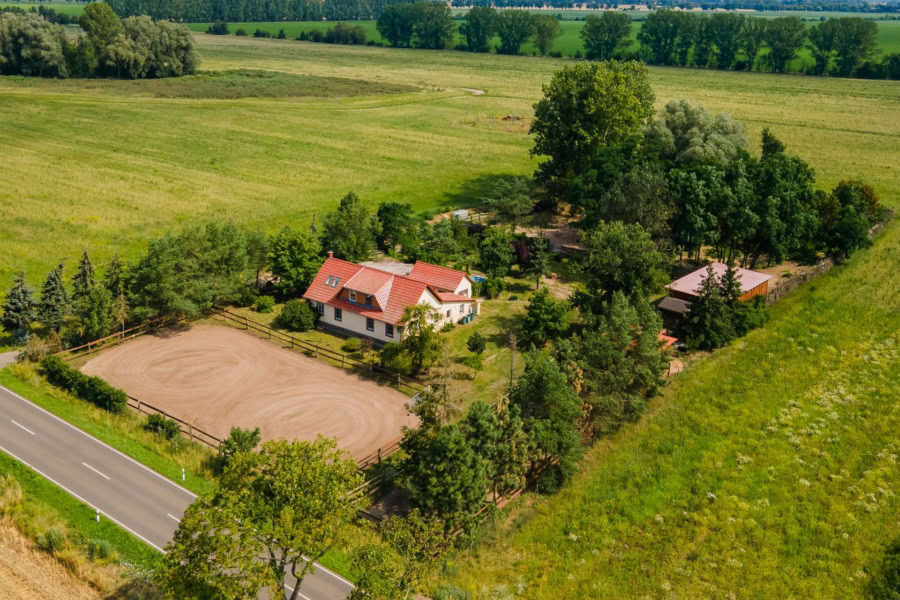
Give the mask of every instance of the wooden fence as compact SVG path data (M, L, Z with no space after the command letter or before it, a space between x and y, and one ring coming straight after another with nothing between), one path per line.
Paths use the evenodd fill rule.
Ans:
M129 395L128 398L128 406L144 414L159 414L175 421L178 423L182 433L192 441L203 443L213 448L217 448L222 442L222 440L171 414Z
M121 343L157 329L162 326L171 325L184 320L180 318L175 319L164 317L151 320L102 338L97 339L76 347L67 349L54 353L54 355L61 356L63 360L68 361L78 357L90 355L98 351Z
M211 311L225 319L244 326L245 330L265 335L269 339L278 342L288 348L310 353L316 358L326 360L331 364L345 368L350 368L377 378L388 381L396 385L408 393L418 394L422 392L424 388L421 382L385 368L375 363L362 361L351 356L316 345L243 316L232 312L224 308Z

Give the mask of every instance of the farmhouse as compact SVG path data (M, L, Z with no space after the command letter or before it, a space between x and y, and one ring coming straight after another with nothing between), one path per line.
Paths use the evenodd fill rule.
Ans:
M404 275L399 269L384 270L373 266L353 263L334 258L331 252L304 295L320 315L319 323L326 327L346 334L369 338L379 345L402 340L403 332L400 323L406 308L418 304L425 304L434 308L438 316L434 323L439 327L449 322L469 322L478 312L478 301L472 297L472 280L465 272L418 261Z
M674 329L679 319L683 317L690 309L691 304L698 296L698 291L707 275L707 267L703 267L676 280L666 286L669 295L659 303L657 308L661 311L666 328L670 330ZM768 282L772 276L743 268L735 268L741 287L741 293L740 300L745 301L759 295L765 296L768 292ZM720 262L715 262L710 265L713 269L716 278L720 281L728 266Z

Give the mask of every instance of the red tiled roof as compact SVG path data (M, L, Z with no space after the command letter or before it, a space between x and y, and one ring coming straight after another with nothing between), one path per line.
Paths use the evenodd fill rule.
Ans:
M658 340L663 343L661 349L665 350L670 347L677 342L677 338L664 334L665 330L661 330L658 336Z
M430 286L443 290L455 291L463 279L467 277L465 273L460 271L428 263L421 261L417 261L414 265L408 276L409 278L426 283Z
M307 299L327 303L337 296L344 284L365 267L335 258L327 258L303 297ZM325 285L330 277L337 277L341 280L334 286Z
M447 292L442 292L438 290L434 290L435 294L441 302L475 302L474 298L453 293Z
M371 267L361 267L357 273L343 284L344 287L364 294L375 295L384 287L390 283L394 275Z

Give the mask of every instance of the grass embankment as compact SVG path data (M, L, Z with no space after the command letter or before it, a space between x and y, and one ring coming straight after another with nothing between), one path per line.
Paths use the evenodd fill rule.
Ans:
M900 532L900 474L898 432L900 412L893 383L900 379L900 280L893 276L900 247L900 224L893 223L874 247L779 303L769 324L683 373L652 406L642 421L601 442L587 455L582 473L553 498L533 496L515 505L492 535L493 542L463 557L450 568L459 574L446 578L484 597L501 586L514 591L519 585L521 598L662 597L861 597L867 574L884 546Z
M115 415L51 386L30 365L18 364L0 370L0 384L148 467L197 494L204 493L212 488L210 459L215 455L214 451L180 439L173 442L164 441L142 428L147 418L129 409L121 415ZM181 481L181 466L186 470L186 481Z
M96 522L94 509L78 500L22 463L0 451L0 474L12 477L21 489L21 498L15 499L16 494L9 489L11 485L8 479L0 480L0 515L9 520L27 537L41 545L77 571L89 552L88 547L93 544L97 547L103 543L108 544L113 553L96 562L100 564L118 563L154 570L159 564L162 555L157 551L104 517ZM54 549L47 543L48 531L62 532L64 543Z

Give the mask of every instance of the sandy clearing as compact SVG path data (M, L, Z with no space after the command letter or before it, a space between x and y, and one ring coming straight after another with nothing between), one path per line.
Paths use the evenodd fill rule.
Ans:
M414 426L417 420L404 409L408 397L396 390L232 328L220 326L197 326L185 331L141 337L102 353L83 366L82 372L101 377L135 397L182 419L218 437L225 438L232 426L260 427L263 440L284 439L314 440L318 433L335 439L358 460L400 438L402 425Z
M79 580L65 569L57 560L38 550L17 530L9 522L2 522L0 526L0 598L7 600L99 600L100 594L87 584Z

